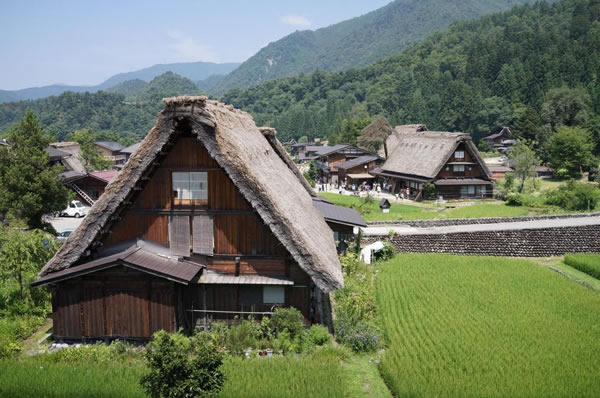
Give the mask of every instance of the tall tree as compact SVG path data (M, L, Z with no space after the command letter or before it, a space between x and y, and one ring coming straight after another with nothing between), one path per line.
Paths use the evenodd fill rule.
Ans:
M508 154L509 163L513 168L517 177L521 179L521 183L519 188L519 192L523 191L526 179L535 175L536 166L540 164L539 160L532 149L522 141L520 141L512 147Z
M61 166L50 167L48 154L45 150L49 143L49 138L45 135L37 117L29 109L24 118L19 124L9 131L8 137L9 147L0 147L0 212L11 212L15 217L24 219L30 228L38 228L43 226L42 215L64 209L71 196L70 192L59 180L59 174L63 171Z
M573 178L578 178L581 174L583 168L593 165L594 159L593 155L594 143L590 132L582 128L561 126L557 128L556 133L550 137L547 147L547 151L550 156L550 165L558 172Z
M46 263L53 255L56 250L56 240L48 234L40 230L26 231L22 231L17 228L4 228L0 230L0 275L4 275L7 279L14 279L19 285L21 299L30 299L28 286L35 278L37 274Z
M547 98L543 105L542 114L546 122L554 129L558 126L574 126L583 125L588 118L591 99L588 93L582 89L572 89L565 87L549 90Z
M81 160L87 172L108 169L111 165L109 161L105 159L95 146L96 136L88 129L76 130L72 135L72 140L76 141L80 145L81 151Z

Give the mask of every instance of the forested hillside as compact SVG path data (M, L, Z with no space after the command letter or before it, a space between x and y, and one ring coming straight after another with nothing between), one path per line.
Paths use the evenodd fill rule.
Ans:
M508 12L483 17L477 21L455 23L448 31L435 34L400 54L365 68L336 73L321 72L270 81L247 90L233 89L224 95L223 100L252 113L258 124L276 126L281 141L302 136L332 138L332 142L354 140L357 129L351 127L358 121L378 115L385 115L392 124L424 123L432 130L466 131L478 138L509 124L519 136L543 143L556 125L586 125L598 134L600 129L600 0L562 0L551 5L544 2L517 7Z
M445 29L454 21L476 18L482 15L505 10L514 5L533 2L533 0L395 0L386 6L364 15L314 31L298 31L266 46L212 88L210 93L221 94L230 88L246 88L263 82L270 79L314 72L315 70L338 71L369 65L380 59L396 54L410 44L418 42L433 32Z

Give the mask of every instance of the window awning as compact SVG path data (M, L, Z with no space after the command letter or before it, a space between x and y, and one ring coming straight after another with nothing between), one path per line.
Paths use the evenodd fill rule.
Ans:
M213 272L204 272L200 277L198 283L203 284L233 284L256 285L294 285L294 282L288 278L275 276L251 275L238 275L240 276L220 274Z

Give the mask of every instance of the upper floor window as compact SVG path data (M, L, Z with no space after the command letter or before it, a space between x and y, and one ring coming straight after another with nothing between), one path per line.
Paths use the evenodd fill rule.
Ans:
M453 171L456 173L464 173L465 169L465 166L463 165L453 165Z
M207 172L172 172L172 188L174 192L175 198L178 204L191 204L196 201L206 201L208 194L207 186L208 184Z
M454 154L455 159L464 159L465 157L465 152L463 151L455 151L455 156Z

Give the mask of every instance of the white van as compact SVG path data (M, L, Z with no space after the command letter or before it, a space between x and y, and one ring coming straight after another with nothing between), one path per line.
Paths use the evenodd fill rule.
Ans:
M77 218L87 215L89 208L83 205L80 201L74 200L73 200L65 210L61 211L60 216L71 216Z

